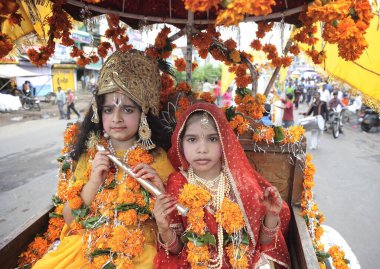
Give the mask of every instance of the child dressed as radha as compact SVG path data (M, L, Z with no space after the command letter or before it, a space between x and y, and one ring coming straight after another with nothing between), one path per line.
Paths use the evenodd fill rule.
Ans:
M172 163L180 171L170 174L167 186L167 194L158 196L154 212L158 226L160 250L155 259L155 268L289 268L290 261L285 239L290 218L290 212L287 204L283 201L277 189L269 183L252 168L236 136L233 132L223 112L217 106L205 103L198 103L190 107L182 114L172 137L172 147L169 152ZM190 209L187 216L178 215L174 205L177 201Z

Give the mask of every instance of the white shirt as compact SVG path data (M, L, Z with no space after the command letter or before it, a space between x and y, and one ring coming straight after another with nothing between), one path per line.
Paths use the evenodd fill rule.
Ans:
M205 82L203 85L203 92L210 92L211 90L212 89L213 89L212 85L208 82Z
M328 90L324 90L324 91L321 89L318 90L318 91L320 94L320 100L322 101L326 101L324 102L328 103L330 99L330 92Z

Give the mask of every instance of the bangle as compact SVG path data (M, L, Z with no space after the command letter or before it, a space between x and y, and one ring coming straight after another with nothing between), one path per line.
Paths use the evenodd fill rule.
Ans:
M178 241L177 234L171 228L172 235L170 239L167 243L163 243L159 233L158 232L157 239L157 240L161 248L162 247L165 251L168 256L170 254L168 253L173 247L177 245Z
M276 236L278 231L280 227L281 222L279 218L278 221L278 222L276 226L272 228L269 228L264 225L264 219L263 217L262 224L262 228L261 230L264 235L269 237L272 238Z

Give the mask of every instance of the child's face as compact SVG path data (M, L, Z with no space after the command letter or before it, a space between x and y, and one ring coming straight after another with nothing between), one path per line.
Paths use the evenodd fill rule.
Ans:
M138 131L141 114L140 110L132 100L125 95L118 92L105 94L105 99L104 104L102 110L102 118L104 131L108 134L113 142L117 142L128 141L132 139L134 140Z
M182 142L184 154L186 159L193 168L195 173L199 176L210 179L217 176L220 172L222 167L221 163L222 149L218 133L211 121L210 117L198 116L188 124ZM208 123L203 121L202 117L208 119Z

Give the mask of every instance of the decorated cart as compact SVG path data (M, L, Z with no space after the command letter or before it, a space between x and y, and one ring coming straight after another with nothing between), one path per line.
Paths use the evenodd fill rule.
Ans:
M307 45L306 53L316 63L322 63L327 59L323 48L314 46L319 39L339 47L339 56L349 61L357 59L368 46L363 37L373 15L368 0L354 1L283 1L265 0L255 1L233 0L222 1L188 0L142 1L82 0L67 0L41 1L8 1L0 7L3 28L20 27L25 35L28 19L38 25L36 40L41 43L41 47L30 47L27 51L30 60L40 67L51 58L58 43L71 48L71 55L79 66L95 63L110 54L113 49L124 51L132 49L125 27L120 20L135 29L149 29L151 24L162 23L176 26L180 30L172 34L169 27L164 26L155 39L155 43L145 50L146 54L164 64L175 46L174 42L181 36L187 36L186 58L176 58L174 65L178 72L186 72L186 81L175 82L171 76L171 71L162 74L162 87L160 99L162 106L162 120L170 130L176 122L176 118L196 99L212 103L216 99L209 93L197 93L191 89L192 58L193 46L201 58L205 58L210 54L214 59L224 62L234 74L237 87L234 106L223 108L253 167L279 189L283 199L287 202L293 214L287 242L291 257L292 268L324 268L324 258L331 256L334 262L346 264L342 250L335 246L325 253L319 239L323 233L321 225L324 218L313 198L313 176L316 170L311 162L311 156L306 154L306 141L302 127L283 128L264 125L258 122L263 115L265 99L277 77L280 69L291 64L294 56L300 52L300 43ZM0 262L4 268L29 266L39 259L58 238L64 223L62 209L65 198L58 190L53 206L49 205L12 234L0 247ZM239 50L235 40L221 40L219 31L243 22L258 22L257 32L252 32L251 49L264 52L273 70L273 74L263 94L257 93L257 83L260 69L251 54ZM84 21L90 28L95 16L105 14L110 28L104 33L109 40L98 43L96 52L87 53L76 46L71 35L72 19ZM70 151L77 132L77 125L72 125L66 132L60 167L59 187L63 186L72 175L72 169L65 161L65 155ZM282 40L285 22L294 25L292 38L283 43L279 50L272 44L263 42L264 36L274 27L279 27ZM0 58L14 52L16 44L25 44L22 36L15 31L4 31L0 35ZM316 34L319 23L323 24L322 37ZM45 40L41 39L41 33L45 33ZM43 13L48 14L46 18L42 17Z

